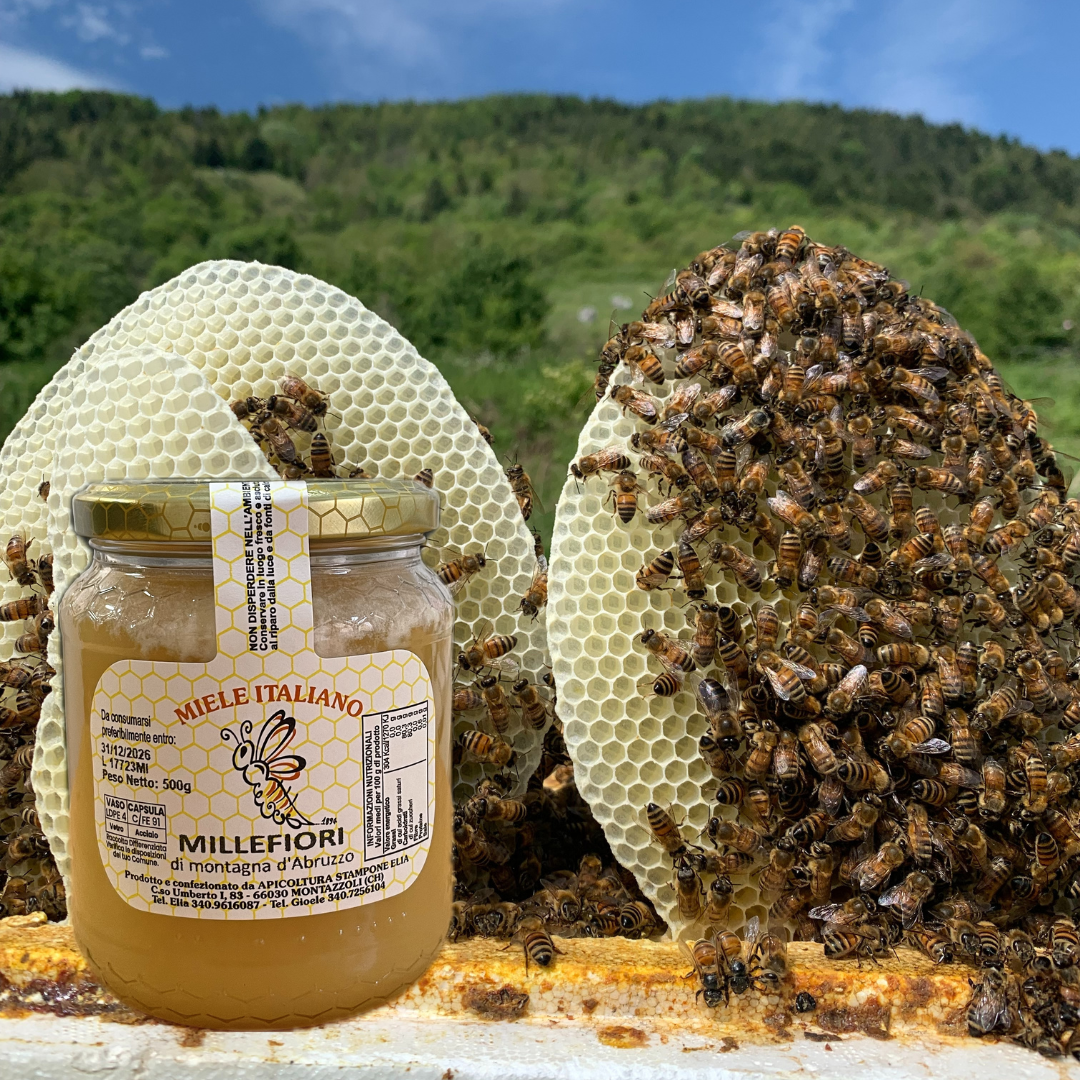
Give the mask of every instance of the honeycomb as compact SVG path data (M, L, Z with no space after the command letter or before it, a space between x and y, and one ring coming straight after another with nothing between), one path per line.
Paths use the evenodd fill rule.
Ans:
M595 477L578 480L568 477L559 499L552 541L548 632L566 744L574 762L576 785L596 816L619 863L633 872L643 891L670 926L680 927L670 861L651 840L643 809L650 801L671 808L687 840L704 829L711 812L709 803L715 783L697 747L708 725L688 687L672 697L650 696L647 683L655 677L644 650L634 644L644 624L676 636L687 636L688 623L682 594L663 590L643 591L635 587L635 572L665 547L674 548L681 521L658 527L647 524L640 513L626 526L612 512L606 483ZM626 446L639 425L607 397L595 407L579 436L577 457L614 445ZM728 927L738 930L755 915L766 921L767 911L746 875L731 875L735 888ZM733 604L744 597L734 581L722 575L715 581L716 604ZM643 488L642 505L663 499L655 480L638 476ZM664 388L651 387L658 401L665 400Z
M431 539L426 559L438 563L440 549L484 550L489 564L459 592L455 643L461 647L486 630L519 636L514 656L524 672L537 678L547 665L544 611L533 621L515 610L536 573L534 543L500 464L437 370L388 324L347 294L313 277L255 263L216 261L197 265L141 297L90 338L39 395L0 451L5 486L0 493L0 517L8 535L18 531L55 554L56 599L86 564L87 553L70 528L68 505L72 491L91 480L181 477L277 476L228 406L229 399L275 394L282 375L298 375L330 398L326 430L342 473L359 466L390 479L430 468L442 502L442 525ZM42 710L32 776L42 824L63 873L67 870L67 789L60 678ZM524 728L514 712L508 737L518 752L517 774L519 791L539 761L544 732ZM483 771L478 763L464 763L458 773L459 790L469 792ZM20 628L4 623L0 645L9 655ZM22 595L15 582L2 582L0 603ZM59 668L60 639L54 632L49 644L49 661ZM47 506L36 494L43 477L52 482ZM459 728L472 727L475 717L459 720Z

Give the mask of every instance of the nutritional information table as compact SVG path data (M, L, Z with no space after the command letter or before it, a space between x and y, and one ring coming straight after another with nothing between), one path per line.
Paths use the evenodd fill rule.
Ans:
M363 716L364 854L366 860L391 855L426 841L430 834L429 777L429 745L431 717L428 702Z
M149 803L107 795L104 798L106 839L109 846L128 853L164 859L166 853L167 829L167 814L165 805Z

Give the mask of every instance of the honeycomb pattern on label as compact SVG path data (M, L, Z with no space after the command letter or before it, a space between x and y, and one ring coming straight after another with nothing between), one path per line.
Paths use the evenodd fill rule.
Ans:
M701 842L698 835L706 826L716 782L698 751L698 740L708 727L689 686L671 698L650 695L650 683L664 670L637 641L646 626L689 640L692 631L683 594L670 590L642 591L635 586L635 573L662 550L674 547L681 521L654 527L639 512L627 526L614 515L605 478L593 476L581 481L569 476L557 504L551 556L548 633L567 747L573 760L578 788L602 826L616 859L634 873L642 889L675 932L692 933L678 916L671 861L651 839L644 812L648 802L670 807L686 841ZM579 438L577 457L614 445L629 449L630 436L641 427L607 397L596 405ZM767 910L751 875L732 875L735 888L728 926L737 930L755 915L767 923ZM748 595L730 577L715 576L715 602L744 609ZM638 498L641 508L664 498L655 481L639 470L638 480L648 490ZM669 387L649 387L654 397L663 402ZM734 808L721 808L721 816L735 816Z
M0 518L8 536L17 530L55 552L56 603L66 586L86 565L87 553L70 528L69 497L83 483L106 479L277 477L226 402L247 395L270 396L284 374L298 375L330 398L326 427L342 473L357 465L388 478L407 477L428 466L442 499L442 527L433 535L425 560L437 563L437 549L485 550L489 565L458 594L455 643L463 646L490 624L494 633L517 633L516 659L525 674L538 677L548 663L544 612L534 621L515 610L536 572L533 541L499 462L441 376L397 331L351 296L315 278L258 263L204 262L141 296L89 339L40 393L0 451L5 484L0 492ZM44 828L63 873L67 867L67 790L60 678L42 710L32 778ZM518 752L519 792L539 760L543 733L526 728L515 712L508 737ZM468 791L487 768L469 761L458 770L459 791ZM0 658L10 655L21 627L7 623L0 630ZM19 597L23 591L9 581L0 583L0 603ZM47 507L36 494L43 476L53 483ZM50 640L50 660L55 666L61 650L58 632ZM481 717L459 718L457 730L473 726ZM141 381L144 362L161 366Z

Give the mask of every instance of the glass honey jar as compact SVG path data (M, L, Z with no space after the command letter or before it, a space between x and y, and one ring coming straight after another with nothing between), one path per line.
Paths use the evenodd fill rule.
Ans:
M130 1005L169 1022L214 1028L290 1028L341 1018L393 995L425 971L441 944L450 917L452 600L419 553L438 520L438 496L413 481L352 480L114 483L89 486L73 498L74 527L92 548L92 562L62 597L60 616L71 804L70 912L76 940L104 984Z

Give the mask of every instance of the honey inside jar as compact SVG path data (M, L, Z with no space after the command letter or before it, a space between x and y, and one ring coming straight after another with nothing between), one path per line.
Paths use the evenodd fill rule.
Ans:
M409 482L337 481L307 485L310 550L310 605L314 651L323 659L412 654L426 671L433 714L433 806L425 861L403 889L384 899L356 869L366 858L340 865L344 827L304 809L302 777L317 774L312 754L281 764L304 740L260 751L279 779L252 780L261 763L228 769L228 747L214 749L227 777L208 780L208 815L227 793L253 817L255 836L195 834L189 804L204 778L173 767L163 751L141 746L137 728L111 726L98 747L92 737L96 691L114 665L129 661L206 666L220 657L221 627L210 538L211 516L207 484L97 485L75 496L75 528L90 541L94 561L66 592L60 608L71 798L71 916L76 939L103 982L128 1004L168 1021L215 1028L285 1028L325 1022L387 999L423 973L441 944L450 913L452 601L419 554L425 535L438 525L437 495ZM319 767L357 823L372 812L363 802L363 763L344 753L341 735L370 722L365 703L342 714ZM251 870L236 891L217 886L214 873L201 873L211 884L169 885L169 866L188 859L272 866L269 874ZM137 880L150 909L122 897L103 857L101 814L113 815L104 828L126 832L122 879ZM161 806L181 841L169 835L167 858L151 859L165 835L102 806ZM240 717L252 713L257 682L246 706L226 708L242 691L201 698L236 744ZM331 877L360 885L346 901L344 885L314 914L303 907ZM201 720L191 702L168 701L167 715ZM104 800L98 788L103 774L124 797ZM190 725L181 720L166 726L183 741ZM244 896L227 915L211 905L227 906L229 896ZM289 703L280 713L295 713L301 729L301 706ZM277 681L299 687L304 671ZM257 734L236 747L235 756L257 742ZM288 656L268 660L286 671ZM174 903L204 905L177 912ZM262 905L256 917L241 905ZM370 826L355 829L370 842Z

